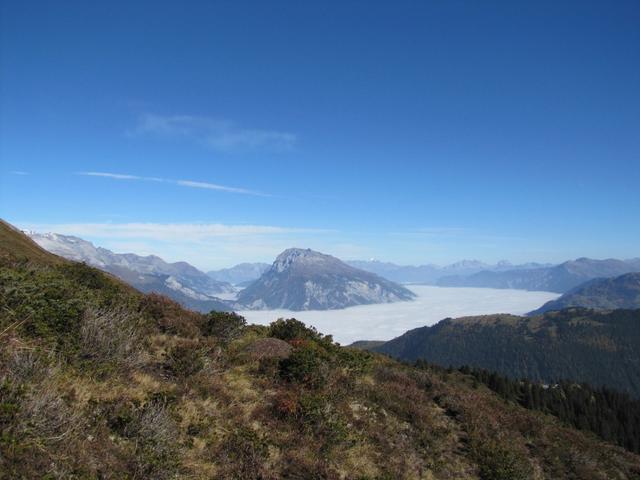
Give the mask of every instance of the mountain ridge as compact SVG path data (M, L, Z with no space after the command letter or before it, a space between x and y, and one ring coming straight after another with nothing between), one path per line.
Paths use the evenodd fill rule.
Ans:
M466 277L460 276L443 277L438 282L438 286L455 287L508 288L536 291L549 291L559 293L564 293L589 280L602 277L612 277L640 270L640 259L623 260L613 259L596 260L583 257L574 260L570 260L556 266L519 270L507 270L502 272L488 271L484 270Z
M119 254L102 247L97 247L92 243L78 237L53 233L26 232L31 239L46 250L71 260L84 262L117 276L145 293L156 292L168 295L185 306L204 312L215 309L229 309L228 304L216 297L216 295L235 291L229 283L216 281L187 262L181 261L170 263L155 255L142 256L132 253Z
M570 290L557 299L546 303L541 307L529 313L530 316L541 314L548 311L574 307L583 307L601 310L624 309L640 309L640 273L632 272L617 277L593 279Z
M470 275L484 270L497 271L541 268L551 266L548 264L541 264L533 262L519 265L515 265L505 260L500 261L493 265L476 260L463 260L447 265L426 264L422 265L399 265L391 262L353 260L346 263L366 271L370 271L390 280L401 283L413 283L436 284L440 278L452 275Z

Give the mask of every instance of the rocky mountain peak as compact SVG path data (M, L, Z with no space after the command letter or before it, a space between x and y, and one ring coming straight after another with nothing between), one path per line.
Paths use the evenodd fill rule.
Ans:
M332 257L310 249L290 248L279 254L271 267L280 273L296 265L305 265L331 262L333 260L338 260Z
M335 257L309 249L291 248L279 254L272 266L257 280L238 294L238 303L248 309L265 309L284 308L294 310L320 310L344 308L350 306L375 303L386 303L412 299L415 294L405 288L376 275L348 265Z

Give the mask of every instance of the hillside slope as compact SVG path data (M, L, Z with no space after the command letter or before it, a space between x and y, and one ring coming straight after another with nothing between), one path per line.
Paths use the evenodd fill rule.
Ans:
M640 273L630 273L617 277L592 280L575 288L564 294L558 299L548 302L528 315L534 315L553 310L559 310L570 307L581 307L597 309L640 309Z
M416 369L375 354L343 348L294 320L276 322L269 327L245 326L241 317L226 313L200 314L188 311L162 296L142 294L94 268L71 262L61 262L25 242L18 232L0 226L0 478L203 479L555 479L559 478L630 479L640 475L640 457L599 440L594 436L564 426L556 419L506 402L484 387L475 385L471 376L435 368Z
M236 291L229 283L216 280L186 262L169 263L154 255L142 256L130 253L118 254L107 249L95 246L90 242L77 237L52 233L27 232L32 240L46 250L67 259L86 263L117 276L143 292L155 292L167 295L186 307L205 312L215 309L229 309L229 305L215 296Z
M533 317L522 317L510 315L492 315L443 320L433 326L413 329L373 350L410 361L421 359L441 365L458 367L468 365L498 372L514 378L522 378L549 383L562 379L588 383L594 386L607 386L640 397L640 310L621 310L602 312L576 308L553 312Z

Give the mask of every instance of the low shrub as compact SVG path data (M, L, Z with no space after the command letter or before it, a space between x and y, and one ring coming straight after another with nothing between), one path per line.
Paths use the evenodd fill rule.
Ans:
M473 442L472 450L478 466L481 480L528 480L532 478L533 472L530 462L523 455L509 447L500 444L495 441L486 440Z
M128 367L133 367L139 364L141 357L139 346L141 340L138 330L140 320L129 309L115 309L101 310L90 308L84 312L80 327L80 349L82 357L100 363L109 363L113 362Z
M166 403L159 401L152 401L140 408L130 411L122 417L123 425L122 431L125 437L129 438L135 445L135 451L136 461L134 478L150 478L159 479L174 478L178 465L179 448L175 441L178 437L178 430L175 422L169 412Z
M241 480L251 480L273 478L268 476L266 463L269 454L268 443L259 434L247 427L237 427L228 433L218 452L220 463L223 467L224 474L222 478L227 478Z
M188 377L200 371L205 365L207 353L209 352L209 347L197 341L185 339L181 341L169 349L165 356L165 360L164 365L169 372L176 377Z
M239 337L246 325L246 320L241 316L234 312L221 312L211 311L206 317L202 327L202 334L215 337L225 344Z
M290 319L283 319L281 318L271 323L269 329L269 336L277 338L286 341L290 341L299 339L314 340L321 340L323 336L313 327L307 327L303 322L299 321L294 318Z
M300 383L312 388L318 388L323 386L326 382L329 372L329 367L327 355L322 349L313 343L307 342L294 349L290 355L279 362L279 376L287 381Z
M176 302L162 295L152 293L144 296L140 302L139 307L140 312L144 315L148 315L161 332L173 335L177 335L190 338L194 338L200 335L200 326L204 320L202 314L185 309Z

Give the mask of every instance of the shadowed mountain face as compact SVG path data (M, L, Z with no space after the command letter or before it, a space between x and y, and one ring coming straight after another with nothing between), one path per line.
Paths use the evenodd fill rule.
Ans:
M325 310L346 308L350 306L377 303L387 303L412 299L416 296L404 287L371 273L360 270L346 264L334 257L310 250L293 248L285 251L277 257L270 269L238 295L238 303L249 309Z
M640 271L640 259L624 260L609 259L605 260L596 260L585 258L581 258L573 261L568 261L559 265L551 267L519 270L510 270L501 272L489 271L482 271L469 276L453 276L441 278L438 282L438 286L463 287L505 288L564 293L589 280L602 277L612 277L632 272Z
M41 234L32 232L28 235L41 247L55 254L71 260L83 262L113 274L145 293L154 292L165 294L187 307L206 312L213 310L229 309L227 304L214 296L218 294L233 292L233 288L229 283L216 281L186 262L169 263L154 255L144 256L133 254L118 254L100 247L95 247L92 243L76 237L51 233Z
M208 275L215 280L222 282L227 282L236 285L240 285L247 284L259 278L264 272L270 268L270 265L265 263L242 263L229 268L207 272Z
M640 310L620 310L605 312L576 308L563 310L533 317L524 317L509 315L493 315L443 320L434 326L418 328L372 349L400 359L411 361L422 359L444 366L458 366L468 365L498 372L514 378L522 378L549 383L562 379L589 383L595 386L608 386L640 397Z
M594 279L571 290L555 300L548 302L528 315L534 315L553 310L559 310L570 307L584 307L604 310L621 309L640 309L640 273L631 273L612 278Z

